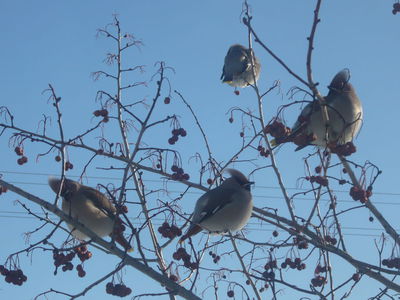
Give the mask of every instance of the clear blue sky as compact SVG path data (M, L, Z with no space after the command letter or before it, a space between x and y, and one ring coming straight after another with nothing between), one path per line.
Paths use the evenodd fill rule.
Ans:
M62 98L63 117L67 135L72 136L95 123L90 113L100 107L95 101L96 90L111 87L108 80L93 82L90 73L104 67L102 62L106 53L112 50L110 42L103 38L96 38L96 29L112 22L112 14L117 13L124 31L132 33L145 44L140 50L134 50L129 57L131 65L146 65L146 73L137 75L137 80L149 80L155 71L154 62L164 61L176 71L168 74L173 89L179 90L197 113L207 135L215 157L222 162L228 159L241 144L239 134L241 130L240 117L234 124L228 124L226 112L234 106L255 111L257 107L256 99L251 88L241 90L240 96L233 95L232 88L219 82L225 52L232 43L247 43L246 28L241 22L242 1L148 1L1 1L0 6L1 45L0 50L0 105L5 105L15 114L17 126L33 129L37 127L42 114L54 115L53 107L46 102L48 95L41 92L51 83ZM391 11L392 1L335 0L323 2L320 16L322 20L317 31L313 61L314 79L320 83L320 91L326 94L328 84L335 73L345 67L351 70L351 79L364 106L364 125L356 141L358 151L352 158L359 163L370 160L382 169L383 173L374 186L374 191L398 195L376 194L372 199L392 223L394 227L398 227L398 196L399 141L393 131L398 129L399 95L398 91L400 42L399 29L400 15L392 16ZM306 73L305 62L308 36L313 16L314 1L287 1L250 1L254 14L253 24L260 37L294 70L304 78ZM21 266L30 279L21 287L10 286L0 278L0 299L29 299L51 287L76 294L85 286L111 270L118 260L93 250L95 257L86 263L87 276L80 280L74 272L52 275L51 253L35 252L32 258L20 256ZM16 165L16 156L8 145L8 135L0 137L0 171L5 179L50 201L53 196L46 184L48 175L13 174L9 172L59 174L59 166L53 159L53 154L35 161L35 156L44 149L34 144L26 144L29 163L23 166ZM13 201L21 198L9 193L0 198L0 230L3 241L0 251L0 265L8 255L24 247L24 237L20 234L38 226L38 222L26 216L20 206L14 206ZM286 93L292 86L300 84L256 44L255 51L262 64L262 73L258 85L264 90L268 89L276 79L281 81L281 93L272 93L265 101L265 118L270 119L281 105L290 102ZM381 233L379 224L368 222L368 213L363 209L345 219L346 232L352 254L359 254L368 259L376 256L373 246L373 238ZM159 116L176 113L183 117L181 123L188 131L188 137L181 139L176 148L182 152L184 164L194 180L198 180L196 163L187 161L196 151L206 154L199 132L193 125L193 119L174 96L171 106L160 106ZM288 187L300 187L297 178L305 175L302 160L312 148L294 154L294 145L286 145L278 152L278 162ZM279 208L284 216L286 211L278 192L268 187L278 186L271 170L267 169L256 176L255 205ZM147 291L163 291L138 272L126 271L125 282L138 294ZM98 183L118 182L118 180L89 178L95 176L118 178L119 173L105 172L90 167L88 184L94 186ZM171 129L165 125L163 130L154 131L145 140L165 147ZM70 175L79 175L89 156L80 153L70 152L75 167ZM366 280L356 291L357 299L364 299L378 289ZM84 299L108 299L102 284L88 294ZM139 88L140 97L151 99L154 93L155 82L150 82L148 88ZM198 194L192 194L183 205L187 211L191 211ZM288 123L293 124L298 110L294 108L285 114ZM107 167L111 162L99 159L95 166ZM272 227L265 226L262 232L270 239ZM235 165L245 172L250 172L252 165ZM348 193L338 193L339 200L350 200ZM261 229L253 220L248 231ZM200 289L206 288L207 277L202 276ZM110 136L117 135L110 126L104 130ZM173 190L179 192L185 187L173 184ZM301 212L303 201L295 202L297 209ZM50 133L58 135L54 123ZM98 141L94 138L87 143L97 145ZM343 209L353 204L343 201ZM64 299L52 294L48 299ZM220 266L232 263L227 258ZM34 211L39 211L39 207L31 206ZM307 282L313 273L308 272ZM364 249L371 249L369 253L364 253Z

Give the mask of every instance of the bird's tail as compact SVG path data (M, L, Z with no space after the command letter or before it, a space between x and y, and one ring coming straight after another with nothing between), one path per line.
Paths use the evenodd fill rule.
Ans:
M202 229L198 224L191 226L185 234L180 238L179 243L183 243L186 239L202 231Z
M114 236L116 242L122 246L127 252L132 252L134 250L133 248L126 239L123 235L124 234L120 233Z

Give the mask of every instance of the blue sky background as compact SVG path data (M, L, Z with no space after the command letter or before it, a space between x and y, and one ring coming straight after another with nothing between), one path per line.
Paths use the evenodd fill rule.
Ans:
M102 63L105 55L113 49L109 40L96 37L96 31L112 21L112 14L117 13L124 31L132 33L145 44L138 50L133 50L126 59L129 65L146 65L146 73L133 75L134 81L149 80L148 88L141 87L126 95L127 99L153 98L156 81L149 81L156 70L156 61L164 61L176 71L167 73L173 88L181 92L196 112L208 137L214 156L220 161L225 161L240 147L242 140L239 136L242 126L239 115L231 125L226 114L231 107L236 106L253 111L257 109L256 97L250 88L241 90L240 96L235 95L232 88L219 82L224 57L229 46L235 43L247 44L247 31L241 20L242 1L150 1L39 1L1 1L0 6L1 45L0 50L0 104L9 107L16 117L15 121L18 126L32 129L37 127L42 114L54 116L54 110L43 91L50 82L61 99L66 136L73 136L95 123L91 113L100 106L95 101L96 90L112 88L111 82L105 79L94 82L90 75L94 71L107 68ZM351 70L351 79L364 106L364 124L356 143L358 151L352 158L360 164L369 159L384 171L374 186L375 195L372 199L385 216L398 228L399 166L397 127L399 108L399 15L393 16L391 12L392 1L336 0L322 3L313 57L314 79L320 83L320 91L325 95L330 79L345 66ZM251 1L254 27L262 40L298 74L305 79L307 42L313 15L314 1ZM119 260L93 250L96 256L85 265L88 275L80 280L74 272L53 275L51 254L38 251L31 257L21 257L21 266L30 279L21 287L11 286L0 279L0 299L29 299L51 287L75 294L80 292L85 286L111 270ZM53 196L46 184L48 174L59 174L60 166L53 159L55 153L35 161L36 154L44 149L35 144L26 144L29 161L24 167L16 164L17 158L5 135L0 137L1 173L5 179L49 201ZM38 225L37 221L27 217L13 201L20 198L11 193L0 197L0 232L4 242L0 248L0 264L10 254L25 246L22 234ZM350 253L377 264L373 241L382 231L378 223L368 223L368 211L361 209L347 215L343 220ZM262 73L258 85L265 91L277 80L281 81L281 91L272 93L264 99L266 120L274 116L279 106L289 102L287 91L299 83L255 43L254 49L262 64ZM198 165L189 159L196 152L207 155L202 140L189 113L173 93L171 106L159 105L158 116L175 113L182 116L181 125L187 129L188 137L180 139L175 148L181 151L184 165L194 181L198 181ZM279 208L281 215L287 214L274 177L271 169L265 169L255 176L255 206ZM313 148L294 153L294 145L285 145L278 153L277 160L288 187L302 188L297 178L305 175L303 159ZM128 270L123 280L138 294L147 291L163 291L157 285L139 273ZM88 184L118 182L119 172L103 172L91 167L88 172ZM145 141L165 147L171 129L167 124L145 137ZM70 151L71 161L75 164L70 176L80 174L89 156L83 152ZM259 239L261 234L270 240L272 227L262 226L252 220L248 226L248 233ZM352 299L364 299L379 290L365 278ZM102 284L89 293L84 299L110 299ZM339 189L347 192L337 194L343 209L353 206L346 186ZM189 213L200 194L195 190L181 204ZM299 113L297 106L284 113L288 124L292 124ZM177 195L185 187L170 182L171 195L158 195L163 199ZM313 202L299 199L294 202L299 214ZM117 139L119 133L111 125L105 127L105 134ZM94 165L107 168L112 162L100 158ZM351 275L354 269L345 267L337 260L338 266L343 269L343 276ZM252 171L252 164L236 164L244 173ZM304 274L293 274L293 281L304 284ZM97 145L96 134L87 140L90 145ZM204 275L199 291L210 283ZM219 266L235 263L224 257ZM57 137L55 121L49 133ZM288 290L281 299L292 299ZM52 294L48 299L63 299ZM255 152L244 157L256 158ZM308 272L307 281L311 280L312 272ZM39 211L39 207L31 206L34 211ZM337 168L334 175L341 176ZM164 88L163 97L169 92ZM206 263L213 266L208 257Z

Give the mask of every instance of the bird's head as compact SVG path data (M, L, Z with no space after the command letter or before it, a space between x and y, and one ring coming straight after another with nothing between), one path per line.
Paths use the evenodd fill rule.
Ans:
M351 76L350 71L349 69L345 68L336 74L335 76L328 87L331 93L332 92L340 93L343 92L347 92L351 90L352 86L349 82Z
M63 198L74 193L78 191L80 185L78 182L71 180L65 178L63 184L62 189L60 194ZM48 183L52 190L56 193L58 193L60 189L61 181L60 179L50 177L48 181Z
M227 180L232 180L248 191L250 191L250 188L253 183L254 185L254 182L248 180L246 176L242 173L239 171L235 169L228 169L227 171L231 176L231 178Z

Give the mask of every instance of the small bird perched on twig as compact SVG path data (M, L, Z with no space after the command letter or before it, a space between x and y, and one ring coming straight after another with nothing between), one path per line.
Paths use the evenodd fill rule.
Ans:
M355 146L351 143L358 133L361 127L363 120L363 111L361 102L357 95L353 86L349 83L350 73L348 69L344 69L335 75L329 86L329 91L328 95L324 97L328 118L328 125L324 121L319 100L315 100L304 107L292 128L290 129L286 127L281 123L275 122L271 127L279 125L281 130L275 130L275 134L270 133L276 138L270 141L272 146L291 141L298 145L297 151L309 145L314 145L322 147L329 147L331 150L336 151L343 146L349 146L350 153L355 151ZM272 128L267 131L274 131Z
M255 57L253 49L248 49L238 43L230 47L225 57L223 69L221 77L222 81L234 87L246 87L255 83L258 79L260 75L260 71L261 67L259 60ZM252 56L254 60L254 73L253 75L252 62Z
M351 142L358 133L361 127L363 118L363 111L361 102L356 94L355 90L350 81L350 73L348 69L344 69L336 74L328 87L329 92L325 99L329 120L328 128L324 123L319 102L315 101L305 106L292 129L292 133L297 135L302 134L306 135L313 134L315 138L310 144L326 147L326 132L328 135L328 143L336 143L340 145ZM306 146L298 146L298 150Z
M108 236L114 236L115 241L120 244L123 248L129 252L134 250L119 230L122 224L121 221L116 214L116 208L104 194L93 188L89 187L65 178L60 195L62 196L62 210L67 214L81 223L101 237ZM59 192L61 181L60 179L50 178L48 182L51 188L55 193ZM78 239L83 240L88 238L85 234L75 229L73 225L67 224L70 229L73 236Z
M252 196L250 192L250 186L255 183L250 181L240 172L233 169L227 169L231 177L225 180L220 186L208 191L199 198L196 204L189 228L185 234L181 238L179 242L181 243L188 238L202 231L203 229L215 234L220 234L228 232L241 230L247 223L251 215L253 206Z

